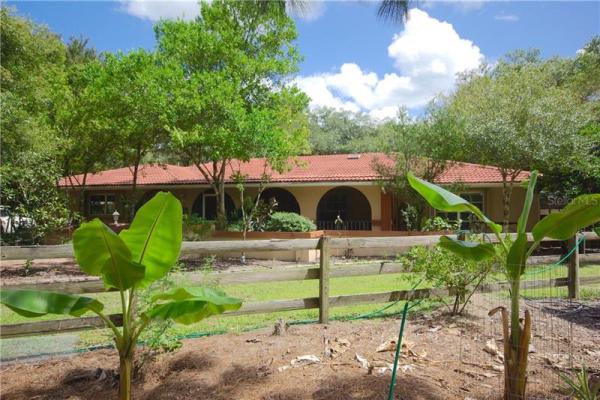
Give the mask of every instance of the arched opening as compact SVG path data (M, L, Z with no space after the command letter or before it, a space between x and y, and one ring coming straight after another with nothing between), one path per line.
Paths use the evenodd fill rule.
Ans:
M198 195L195 200L192 207L192 214L195 214L208 220L215 220L217 215L217 200L216 195L213 190L207 190L207 191ZM230 195L225 192L225 209L227 218L230 218L235 212L235 205Z
M369 230L371 230L371 208L368 200L363 193L356 189L351 187L337 187L326 192L320 200L317 207L317 225L319 229Z
M261 200L269 203L275 200L277 204L275 211L290 212L300 214L300 207L296 199L292 193L287 190L280 188L267 188L262 192L261 196Z

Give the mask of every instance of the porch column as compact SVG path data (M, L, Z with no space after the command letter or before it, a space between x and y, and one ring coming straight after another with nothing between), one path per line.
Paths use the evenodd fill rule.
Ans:
M388 193L382 191L380 196L381 208L381 231L388 231L392 230L393 223L392 206L392 195Z

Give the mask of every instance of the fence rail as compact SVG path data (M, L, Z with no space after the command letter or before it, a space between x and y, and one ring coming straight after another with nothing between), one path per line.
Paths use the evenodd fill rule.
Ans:
M309 239L289 239L210 241L183 242L180 256L185 257L233 252L301 250L317 250L320 238L311 238ZM365 237L353 237L345 238L331 237L330 244L330 249L349 249L368 248L397 249L406 248L418 245L433 245L439 242L441 235L424 235L420 236ZM63 245L11 246L5 246L0 249L0 259L5 260L47 259L60 258L73 258L73 251L71 243ZM584 232L583 234L586 240L596 240L600 238L593 232ZM560 242L560 240L545 238L543 242ZM528 233L528 241L533 242L533 236ZM488 236L493 243L497 240L492 236ZM454 234L449 237L456 237Z
M249 303L243 304L242 308L223 315L239 315L310 309L319 308L319 321L326 324L329 319L329 308L361 304L392 302L400 300L445 296L453 294L446 289L432 288L335 296L329 297L329 283L332 278L402 273L401 263L364 263L349 265L331 265L330 249L373 248L405 248L417 245L432 245L438 242L440 236L410 236L406 237L356 238L336 238L273 240L185 242L182 248L182 256L189 256L236 251L271 250L320 250L320 267L285 268L280 270L215 273L207 275L191 274L185 277L188 284L201 284L208 279L216 281L220 284L234 284L319 279L319 297ZM0 338L7 338L75 331L105 327L104 322L98 317L75 318L7 325L0 325ZM1 288L46 290L67 293L94 293L105 292L102 283L99 279L86 279L32 284L1 285ZM73 256L71 245L54 246L1 247L2 260L65 258ZM569 276L565 278L529 281L522 282L523 289L568 286L570 297L576 297L579 284L600 284L600 276L580 278L572 271L578 267L578 250L570 257ZM507 290L508 282L481 285L476 291L485 293ZM122 322L122 314L114 314L109 317L119 327ZM596 233L586 232L585 237L589 240L598 239Z

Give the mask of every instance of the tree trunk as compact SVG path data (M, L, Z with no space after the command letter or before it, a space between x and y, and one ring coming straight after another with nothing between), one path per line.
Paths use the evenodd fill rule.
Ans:
M510 205L512 193L513 185L513 181L507 182L507 177L503 172L502 176L503 182L502 181L503 186L502 190L503 196L503 223L504 231L508 233L510 218Z
M131 400L131 387L132 373L133 355L133 351L131 351L126 354L120 356L119 384L119 400Z
M217 212L216 219L215 223L216 229L223 230L227 229L227 220L225 204L225 194L224 190L225 188L224 183L221 179L221 181L215 183L215 191L217 199Z
M137 191L137 183L138 179L139 167L142 157L142 151L139 145L136 150L136 155L133 168L132 175L132 193L130 199L130 221L133 221L136 211L136 205L138 200Z
M88 173L86 171L83 175L82 183L81 188L80 195L79 199L80 199L79 209L82 217L86 215L86 203L85 199L86 193L86 187L87 177Z

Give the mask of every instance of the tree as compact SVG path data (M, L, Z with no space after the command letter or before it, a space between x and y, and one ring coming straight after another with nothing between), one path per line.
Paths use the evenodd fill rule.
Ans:
M85 197L87 176L91 173L110 165L114 165L117 161L111 148L114 147L115 136L110 117L105 111L104 104L100 99L100 95L93 83L101 75L103 66L99 56L94 48L88 47L88 40L81 38L72 38L66 47L66 71L69 90L69 95L61 105L56 121L56 130L63 143L62 176L68 177L68 182L72 188L77 188L79 197L79 212L83 214L85 210ZM77 180L72 176L82 174L82 181Z
M541 180L543 191L551 193L557 193L573 198L581 194L600 191L600 36L594 36L573 59L551 59L547 63L555 78L555 84L571 91L583 102L591 108L594 118L578 132L592 144L592 148L582 167L574 166L567 171L560 170L544 171L544 175Z
M176 79L181 79L180 70L172 67L163 60L159 60L156 55L141 49L127 53L107 54L104 61L94 66L91 79L86 90L86 99L89 105L94 108L87 116L93 115L90 121L97 128L97 132L107 137L103 143L99 143L96 137L92 144L91 151L97 151L106 146L112 146L112 154L116 154L114 162L129 167L132 174L132 192L128 204L131 216L133 216L138 198L137 187L140 166L148 154L167 141L169 135L166 127L169 103L172 99L172 88Z
M539 169L543 172L584 168L592 143L578 132L591 120L590 108L569 90L555 85L552 76L546 64L537 62L523 52L512 57L513 63L503 60L494 68L471 73L464 77L456 92L449 100L449 111L462 129L462 144L464 161L496 166L502 176L503 184L504 223L508 224L510 201L515 180L523 170Z
M68 96L68 88L65 70L66 53L64 45L59 38L45 27L15 15L12 9L0 7L0 57L2 61L0 68L0 77L2 81L0 96L1 168L2 204L9 207L17 215L34 219L35 223L32 238L36 243L49 231L66 224L68 220L68 210L66 200L55 186L60 174L63 141L56 133L56 120L60 107Z
M247 161L252 157L266 155L273 169L283 169L290 156L302 152L307 146L307 132L304 114L308 99L297 88L286 85L288 76L297 70L299 55L293 42L296 37L294 22L286 15L274 11L262 12L251 2L214 1L210 3L202 3L201 16L192 22L178 21L164 21L157 25L158 51L161 59L176 63L181 68L170 105L169 129L171 133L173 147L194 164L211 185L217 197L217 227L223 229L226 224L224 186L231 160Z
M310 111L309 116L310 137L311 151L315 154L335 154L352 153L370 151L381 151L384 146L385 141L384 134L386 131L384 126L376 124L369 116L363 113L356 113L338 110L331 108L323 107Z

